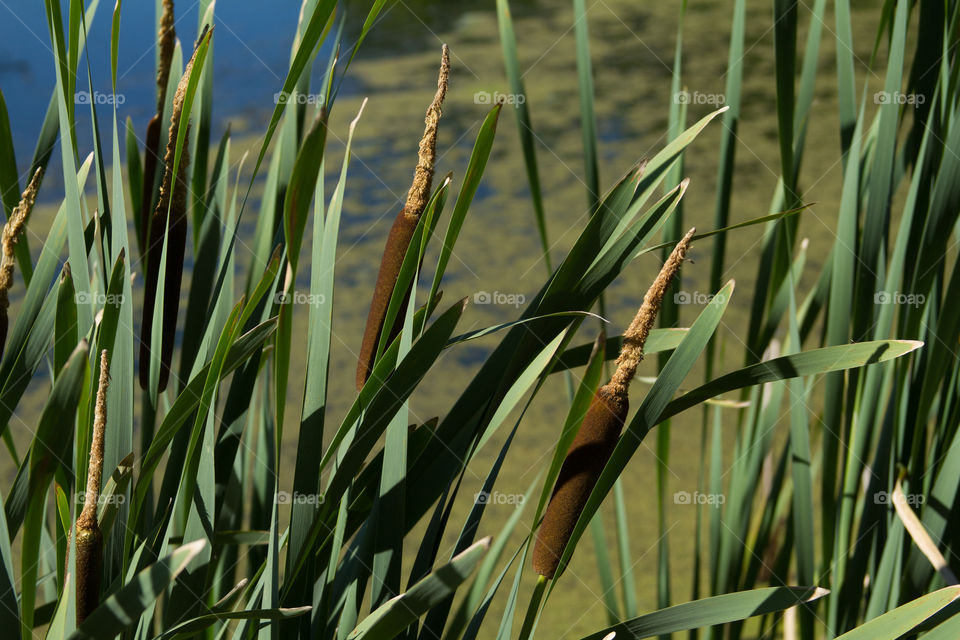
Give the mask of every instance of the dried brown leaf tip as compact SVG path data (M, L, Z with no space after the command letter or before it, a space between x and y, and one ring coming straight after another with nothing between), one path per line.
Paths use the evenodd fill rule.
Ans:
M33 175L18 204L13 210L10 217L2 229L2 258L0 258L0 354L2 354L8 329L9 290L12 286L15 262L15 248L18 240L26 228L26 222L33 208L42 178L43 168L38 168Z
M533 567L542 577L553 578L558 568L560 559L571 537L584 507L616 445L628 414L629 406L628 389L643 355L643 348L669 286L679 269L688 250L695 231L691 229L673 250L646 294L641 307L631 324L624 334L623 345L617 361L617 368L609 383L602 386L596 391L579 430L567 453L537 536L533 554Z
M144 307L141 328L139 380L142 389L149 385L150 348L159 274L165 237L167 244L164 290L162 303L163 331L161 346L161 363L158 391L163 391L166 387L169 377L177 320L187 233L187 170L189 163L188 145L184 143L178 163L176 155L177 136L181 126L185 97L196 56L196 48L180 80L173 100L169 136L166 150L164 174L159 200L149 223L149 241L146 247L147 261ZM185 140L189 134L189 122L186 122Z
M426 112L424 133L419 144L418 159L412 184L409 190L405 205L395 219L389 234L382 258L360 350L356 379L356 390L362 389L372 371L390 299L393 293L403 261L420 218L429 200L436 159L436 142L443 101L448 87L450 68L448 45L443 45L441 65L439 73L436 93ZM401 329L399 318L390 329L390 338L394 339ZM408 288L405 297L411 295Z
M109 360L107 350L101 351L99 382L96 403L84 505L75 525L77 590L76 610L77 624L81 624L98 605L102 575L103 537L99 527L97 515L104 460L104 436L106 424L106 396L109 383Z

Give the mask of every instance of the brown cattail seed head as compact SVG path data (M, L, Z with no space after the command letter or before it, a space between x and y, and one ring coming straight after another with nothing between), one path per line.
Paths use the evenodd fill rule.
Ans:
M624 336L623 345L617 361L617 369L610 382L598 389L560 470L555 488L539 530L533 554L533 567L541 576L554 578L564 550L571 537L586 503L614 449L626 420L629 406L628 387L643 356L643 348L669 286L682 263L696 229L691 229L674 249L646 294L641 307Z
M20 202L13 210L10 217L2 229L2 258L0 258L0 355L4 349L9 322L8 315L9 301L8 292L12 286L15 261L15 249L17 241L24 231L27 219L35 203L43 173L43 169L38 167L22 195Z
M107 350L101 352L99 384L96 400L94 424L88 467L87 483L84 506L75 526L77 590L76 610L77 624L82 623L90 613L98 606L101 581L102 577L103 539L98 523L97 514L102 477L104 448L104 435L106 424L106 398L109 381L109 362Z
M557 481L538 533L533 553L533 567L537 573L548 578L553 578L558 567L559 561L590 495L617 442L627 416L629 405L627 398L618 394L607 384L597 390L580 428L569 450L559 473Z
M362 389L372 371L390 299L396 284L403 261L420 218L429 200L432 182L436 152L436 139L442 104L447 90L450 68L448 47L443 45L437 92L426 113L424 134L419 145L418 160L413 181L404 207L396 217L388 237L382 258L360 350L356 375L356 389ZM399 318L390 329L391 340L400 332ZM411 295L408 289L406 296Z

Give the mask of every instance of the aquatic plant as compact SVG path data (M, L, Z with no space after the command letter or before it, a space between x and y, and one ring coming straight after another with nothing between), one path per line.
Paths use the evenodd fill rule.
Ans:
M572 558L601 585L609 624L585 638L752 637L937 640L959 636L956 514L960 504L960 362L953 353L960 340L960 262L952 249L960 208L956 3L890 1L880 11L874 58L886 75L856 76L849 1L833 3L842 190L833 245L808 262L799 224L817 190L801 181L807 127L813 118L826 2L807 5L775 0L771 19L779 165L768 206L734 213L745 57L745 1L733 2L724 105L687 124L687 101L666 104L666 136L652 153L602 190L587 5L573 0L572 21L588 213L570 228L565 253L552 247L531 114L541 107L526 98L509 2L495 3L511 100L455 107L479 118L466 166L435 182L437 127L450 69L447 48L419 150L414 180L388 239L364 332L334 312L356 289L336 295L344 207L364 101L349 126L331 116L344 106L343 80L387 3L376 0L358 25L342 18L347 1L302 0L289 63L268 122L246 164L231 164L232 132L211 141L215 2L202 0L190 58L176 37L172 1L157 3L157 110L141 142L117 102L89 106L91 150L78 141L78 84L95 89L80 61L109 58L112 94L132 79L118 76L122 2L114 5L109 40L86 38L102 6L44 0L56 81L22 201L6 98L0 94L0 186L5 215L0 301L10 324L0 362L0 429L9 481L0 512L0 628L25 638L210 638L449 639L558 637L573 620L555 596L572 586ZM507 321L477 328L469 303L474 285L444 276L470 216L505 113L516 118L546 279ZM656 575L636 576L621 482L648 441L657 458L649 516L659 527ZM694 532L668 526L671 422L686 411L702 428L683 432L700 450ZM500 476L530 418L525 407L546 395L567 414L548 456L533 460L529 488L512 487ZM698 137L709 127L719 134L714 226L684 235L685 157L712 152ZM667 262L626 332L591 340L627 270L653 253ZM417 420L410 401L435 391L452 354L472 343L490 347L473 370L433 420ZM346 411L332 411L333 344L363 344ZM727 238L761 230L756 276L734 294ZM679 268L693 242L710 256L710 290L692 299L682 287ZM678 605L671 554L682 545L693 558L690 599ZM716 334L732 303L750 311L723 345ZM683 3L671 83L675 96L683 90ZM296 305L298 273L308 263L310 305ZM46 197L59 206L40 225L29 204ZM56 141L62 180L44 185ZM514 508L498 521L489 508L505 495ZM336 168L326 142L334 135L345 144ZM637 584L648 586L657 606L637 598ZM482 485L471 501L468 487L478 471ZM26 288L10 287L15 263ZM592 556L582 548L588 530L596 543ZM44 232L38 252L26 241ZM240 237L253 216L253 238Z

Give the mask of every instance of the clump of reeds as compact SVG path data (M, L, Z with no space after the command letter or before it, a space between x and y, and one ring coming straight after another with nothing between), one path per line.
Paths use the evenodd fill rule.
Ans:
M429 199L434 171L437 132L443 101L447 90L450 70L448 46L443 45L441 65L436 93L426 112L424 133L419 145L417 166L405 205L396 217L387 239L376 283L359 354L356 378L356 386L358 390L363 387L373 368L377 349L384 326L388 305L397 281L402 264L421 215ZM391 340L399 333L401 325L398 319L390 329ZM406 296L411 295L408 288Z
M153 317L157 303L156 294L164 239L166 236L167 250L163 299L160 303L163 316L163 333L161 343L161 363L158 390L163 391L166 387L169 377L177 320L187 233L187 168L189 164L188 144L184 144L175 173L177 137L183 114L184 99L196 56L196 48L181 78L173 99L169 136L165 157L165 170L158 203L149 223L149 241L146 247L147 261L144 304L141 331L139 379L141 387L146 389L149 383L150 351ZM186 135L189 136L189 121L186 125Z
M18 240L26 228L26 221L33 208L39 188L43 173L43 168L37 168L30 182L22 194L21 200L13 210L2 231L2 258L0 258L0 354L2 354L8 330L9 321L8 317L9 301L8 292L12 286L15 261L15 248Z
M547 578L553 578L564 550L571 537L577 522L598 479L617 443L629 410L628 387L643 356L643 349L650 330L653 326L663 299L688 250L695 230L691 229L675 247L645 296L642 304L632 323L625 332L616 370L608 383L597 389L579 430L567 453L538 533L533 553L533 567L538 574Z
M102 350L101 355L101 364L90 453L84 506L75 526L76 554L76 614L77 624L82 623L90 613L98 606L102 574L103 546L103 538L99 525L97 515L103 467L104 443L104 435L106 423L106 397L109 380L109 362L107 350Z
M141 207L141 247L146 250L152 211L151 209L154 181L157 165L159 140L161 129L161 120L166 97L166 93L176 41L173 0L163 0L157 44L158 54L157 87L158 85L157 111L148 124L146 132Z

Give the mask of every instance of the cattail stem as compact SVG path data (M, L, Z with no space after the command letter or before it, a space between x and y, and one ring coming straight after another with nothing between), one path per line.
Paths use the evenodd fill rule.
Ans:
M75 526L77 591L76 608L77 625L81 624L98 605L102 575L103 537L99 527L97 515L104 460L104 435L106 424L106 397L109 381L109 362L107 350L102 350L101 355L101 364L90 453L84 506Z
M0 354L2 354L5 344L9 322L8 314L9 304L9 291L12 286L15 261L15 250L16 244L26 227L26 222L35 203L43 173L43 168L38 167L22 195L21 200L12 212L2 231L2 258L0 258Z
M437 92L426 112L424 133L419 146L418 159L414 177L405 205L394 220L384 250L359 354L356 378L356 386L358 390L362 388L373 369L377 349L384 326L388 306L396 284L403 261L420 218L429 200L436 154L436 139L442 104L447 91L450 67L448 46L443 45ZM391 340L399 333L401 326L399 317L390 329ZM410 296L410 288L404 294Z
M177 321L187 234L187 168L189 164L188 146L184 145L178 163L176 159L176 144L183 114L184 99L196 56L196 48L179 82L174 98L165 159L165 170L158 203L149 224L143 317L141 327L139 379L141 388L149 388L150 354L157 290L164 238L167 244L163 300L160 302L163 316L158 391L165 390L169 378Z
M628 388L643 354L644 345L655 320L663 299L687 252L695 230L691 229L676 246L646 294L642 305L630 326L624 333L623 345L617 361L617 368L610 381L597 390L560 470L556 484L538 533L533 555L533 567L541 577L550 579L555 576L563 552L571 538L584 507L617 443L629 411Z

